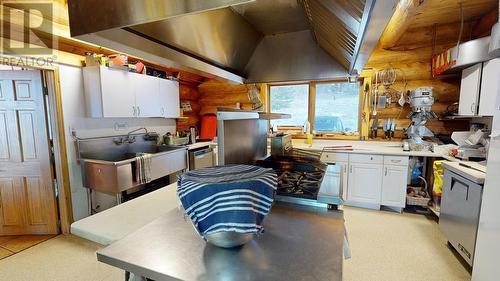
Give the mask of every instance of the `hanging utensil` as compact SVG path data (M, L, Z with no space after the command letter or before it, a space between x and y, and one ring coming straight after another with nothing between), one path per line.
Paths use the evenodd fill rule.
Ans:
M399 101L398 99L398 104L403 107L406 102L404 95L404 91L401 91Z
M395 132L397 125L396 126L396 121L394 118L392 121L390 132L391 130L391 138L394 138Z

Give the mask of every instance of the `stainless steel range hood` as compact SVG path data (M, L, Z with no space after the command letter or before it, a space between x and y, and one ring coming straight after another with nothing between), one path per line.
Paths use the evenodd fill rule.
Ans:
M211 78L218 77L235 83L272 82L306 80L320 80L342 78L356 72L360 73L391 16L397 0L271 0L105 0L68 0L71 34L78 39L122 52L164 65L185 70Z
M493 53L489 53L490 40L490 36L472 40L462 43L457 46L453 47L443 53L449 52L450 60L452 62L451 66L447 69L438 74L447 74L460 72L464 69L472 65L493 59L495 57Z

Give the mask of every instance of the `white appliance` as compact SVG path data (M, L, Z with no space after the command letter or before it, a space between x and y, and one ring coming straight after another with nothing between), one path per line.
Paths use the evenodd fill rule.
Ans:
M476 244L474 265L472 277L472 281L482 281L497 280L500 273L499 261L500 257L500 174L500 108L499 104L500 100L500 90L497 94L497 99L493 121L492 131L488 157L487 171L484 189Z

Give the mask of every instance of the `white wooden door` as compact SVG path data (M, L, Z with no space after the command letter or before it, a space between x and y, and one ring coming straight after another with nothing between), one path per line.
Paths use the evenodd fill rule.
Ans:
M350 163L349 170L349 177L348 200L352 202L376 204L380 204L382 180L382 165L376 164Z
M137 112L136 117L162 117L161 109L162 107L162 102L160 98L159 91L159 84L160 79L156 77L152 76L143 75L137 74L131 74L134 87L136 104Z
M478 115L483 116L492 116L494 115L497 97L500 93L500 58L496 58L486 62L483 65L482 75L481 82L481 89L479 107L479 111Z
M48 138L47 123L40 71L0 71L0 235L37 234L58 234L57 219L57 211L50 159Z
M408 172L408 167L406 166L384 165L384 174L382 183L381 204L387 206L403 208L405 207L406 197L407 180Z
M101 91L102 97L103 117L133 117L136 115L135 98L135 93L131 77L131 73L121 70L115 69L111 69L107 67L100 67Z
M177 81L173 81L164 79L160 79L160 88L159 92L161 101L162 108L161 109L162 113L162 117L169 118L176 118L180 117L180 101L179 84Z
M468 116L473 115L477 115L478 103L479 98L481 77L482 67L482 63L479 63L463 70L460 88L459 111L459 115L464 115Z

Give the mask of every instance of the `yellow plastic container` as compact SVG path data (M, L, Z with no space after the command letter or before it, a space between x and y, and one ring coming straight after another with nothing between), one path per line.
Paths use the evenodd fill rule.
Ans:
M441 196L442 192L443 180L444 169L442 165L442 163L446 160L440 160L438 161L434 161L433 168L434 179L433 190L434 195Z

